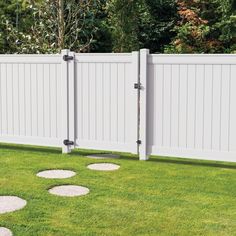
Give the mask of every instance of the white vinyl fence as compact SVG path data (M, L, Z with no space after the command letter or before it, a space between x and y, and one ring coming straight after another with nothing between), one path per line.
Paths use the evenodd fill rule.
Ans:
M62 132L61 125L62 127L62 89L63 85L61 69L61 56L45 55L1 55L0 58L0 142L7 142L40 145L57 146L61 146Z
M172 55L150 54L146 48L138 52L124 54L77 54L64 49L60 55L0 55L0 141L5 142L62 147L65 154L74 148L83 148L138 153L141 160L146 160L149 155L159 155L236 162L236 55Z
M147 154L216 160L236 161L236 55L149 55L147 51L143 50L140 57L146 59L147 73L143 80L147 81L146 89L141 92L146 101L146 111L144 115L146 118L146 152Z

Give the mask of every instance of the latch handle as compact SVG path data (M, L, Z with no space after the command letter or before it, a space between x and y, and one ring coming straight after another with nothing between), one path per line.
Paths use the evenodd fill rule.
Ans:
M64 62L65 61L73 60L75 58L73 56L65 55L63 57Z

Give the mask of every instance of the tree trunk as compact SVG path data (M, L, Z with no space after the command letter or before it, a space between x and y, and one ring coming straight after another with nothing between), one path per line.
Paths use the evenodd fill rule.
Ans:
M65 30L64 13L64 0L58 0L58 46L60 50L64 49L64 47L65 41L64 43Z

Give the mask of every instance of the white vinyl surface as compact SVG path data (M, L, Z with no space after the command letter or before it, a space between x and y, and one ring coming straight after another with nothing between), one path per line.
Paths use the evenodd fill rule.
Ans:
M124 53L75 53L64 49L60 55L0 55L0 142L4 142L35 145L56 146L62 147L64 153L68 153L74 148L82 148L137 153L138 149L137 140L140 139L139 156L141 160L146 160L149 155L160 155L212 160L231 161L236 162L236 55L210 55L177 55L149 54L149 50L143 48L140 52ZM63 144L64 139L71 141L75 144L68 146ZM69 55L74 59L67 61L63 60L63 55ZM141 90L134 89L134 84L141 82Z
M75 83L76 99L75 103L76 109L76 146L82 148L130 152L137 153L137 121L138 117L137 110L137 91L133 88L138 79L138 52L128 54L76 54L75 59Z
M236 60L236 55L151 55L148 55L148 83L147 87L148 95L147 127L148 151L149 154L203 159L229 161L236 161Z
M61 77L61 55L4 55L0 57L0 142L7 142L27 144L53 146L61 146L62 139L61 128L62 123L61 116L61 98L62 100L61 92L62 88Z

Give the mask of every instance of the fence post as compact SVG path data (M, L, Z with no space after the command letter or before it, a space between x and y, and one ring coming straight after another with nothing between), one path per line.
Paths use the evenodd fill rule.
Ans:
M68 64L65 58L69 54L69 50L67 49L65 49L61 51L61 70L62 88L61 92L62 96L62 139L62 152L65 153L70 153L71 151L71 149L69 145L66 145L65 140L69 140L69 106L68 87Z
M140 52L140 79L139 81L141 86L140 93L140 121L139 138L141 142L139 148L139 159L142 160L148 160L147 143L147 67L148 63L147 58L148 60L149 50L147 49L141 49Z

